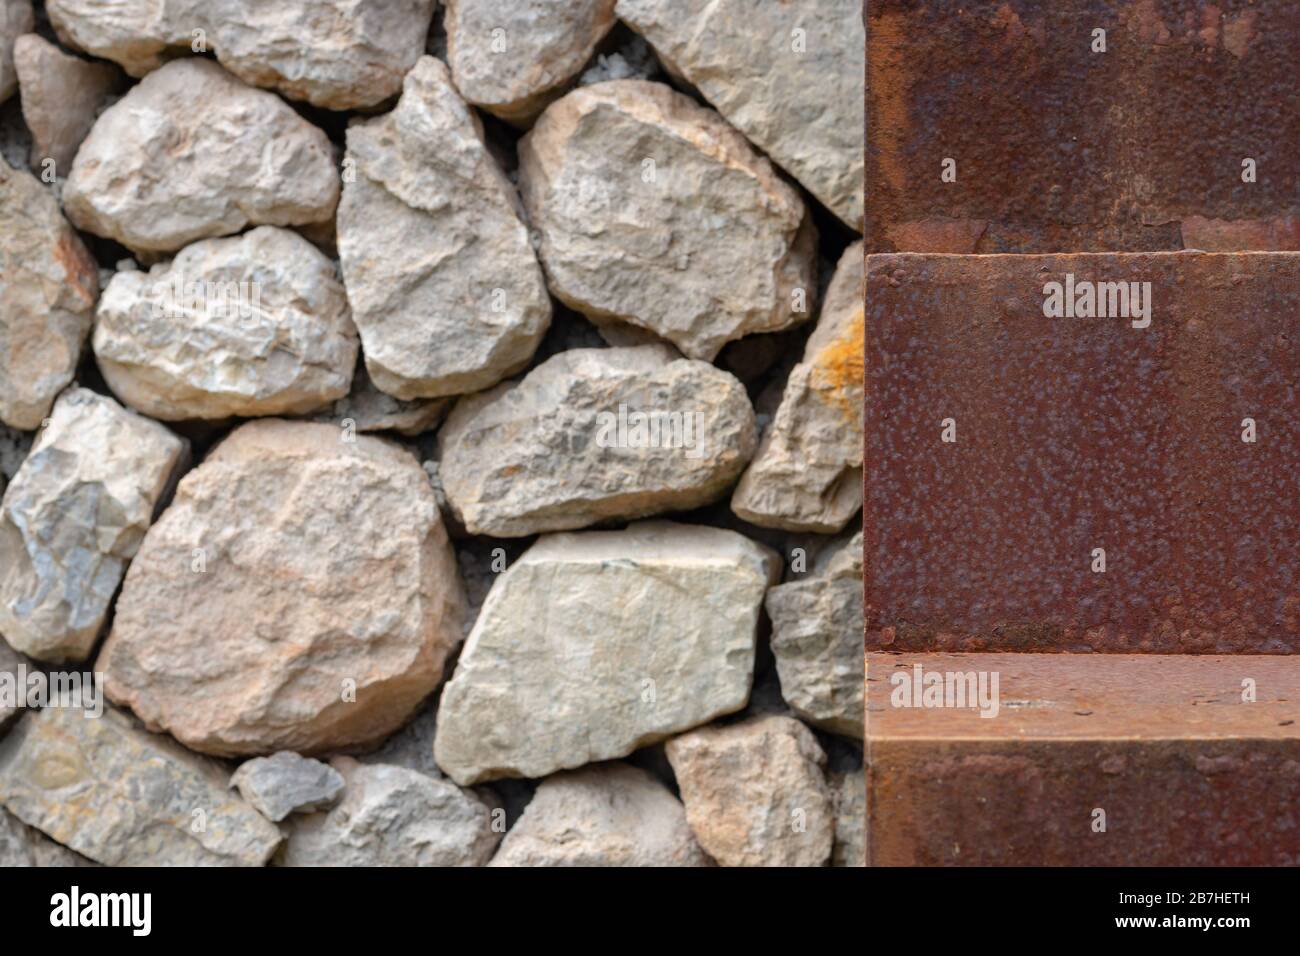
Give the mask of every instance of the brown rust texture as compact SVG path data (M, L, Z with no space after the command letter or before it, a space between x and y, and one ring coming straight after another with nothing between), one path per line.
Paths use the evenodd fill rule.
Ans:
M867 249L871 252L1015 252L1300 249L1294 223L1300 206L1300 111L1296 109L1296 58L1300 45L1300 5L1237 0L872 0L867 5ZM956 182L943 182L939 174L945 157L957 160ZM1256 182L1242 182L1244 158L1256 160ZM1106 52L1092 52L1096 29L1106 30ZM1212 230L1182 224L1190 219L1220 223Z
M1298 865L1300 858L1300 659L1243 655L1219 657L993 654L872 655L867 659L867 839L868 865ZM893 673L909 674L918 663L924 672L997 672L1000 703L997 717L982 719L974 709L892 707ZM1252 682L1255 700L1243 700L1246 679Z
M1284 654L1300 652L1300 407L1300 253L1199 254L1187 253L1038 256L872 255L867 262L864 542L867 647L900 651L1073 651ZM1043 315L1044 287L1071 274L1077 282L1150 282L1151 325L1140 330L1127 318L1048 318ZM956 443L941 441L945 418L955 422ZM1246 418L1255 421L1256 442L1242 441ZM1097 573L1094 549L1105 550L1105 572Z

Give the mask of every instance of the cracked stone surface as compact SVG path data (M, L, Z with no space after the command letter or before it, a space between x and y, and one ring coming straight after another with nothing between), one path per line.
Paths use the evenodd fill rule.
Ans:
M526 366L551 321L551 301L522 220L515 190L485 146L480 122L454 89L449 72L439 59L425 56L406 77L402 97L392 113L348 128L344 191L338 214L338 241L342 270L371 379L379 389L401 399L432 398L465 393L487 388Z
M651 520L620 531L546 535L496 579L441 699L435 744L437 766L463 785L508 776L536 777L626 755L638 748L744 707L749 698L760 604L780 565L776 554L732 531Z
M67 175L78 148L89 132L106 101L120 88L122 77L120 71L108 64L92 62L67 54L37 34L25 34L14 43L14 63L19 78L22 114L33 138L30 160L33 168L39 168L46 158L54 160L56 172Z
M82 388L64 391L0 504L0 633L15 649L44 662L83 661L90 655L107 619L111 602L166 490L188 457L188 444L163 426L121 407L113 400Z
M439 683L447 655L460 643L464 593L428 478L411 453L381 438L345 434L331 425L264 419L242 425L179 484L174 501L147 535L125 581L111 632L98 660L109 698L132 709L150 728L166 730L191 749L222 756L255 755L288 749L307 755L375 744L402 725Z
M726 494L758 444L753 411L741 382L707 363L683 359L662 345L631 348L571 349L543 362L522 380L460 401L439 433L442 483L455 516L471 533L510 537L583 527L607 518L633 518L700 507Z
M99 117L77 154L63 192L64 210L78 228L119 242L138 252L171 253L194 241L236 233L251 225L304 225L327 221L335 212L340 186L331 145L323 132L306 121L276 95L248 86L211 61L191 58L172 62L151 73Z
M746 140L715 113L663 84L638 80L620 80L579 88L551 105L519 145L521 190L531 223L540 236L540 253L551 291L568 306L594 319L619 320L654 332L692 358L711 360L725 343L748 334L781 330L813 316L816 232L800 196Z
M347 396L359 348L344 289L331 262L309 242L291 230L261 226L235 238L203 240L186 247L173 259L149 270L117 272L100 298L92 343L98 365L112 392L132 407L163 421L307 413Z
M231 777L230 783L255 809L272 822L280 822L293 813L305 813L328 809L337 803L344 789L344 778L329 765L288 751L280 751L268 757L255 758L242 764Z
M62 214L53 193L30 174L0 161L0 422L17 429L34 430L43 423L57 395L72 381L90 328L99 288L97 265Z
M99 863L112 866L259 866L266 863L282 839L279 830L226 787L226 774L216 762L188 752L168 738L142 731L128 717L110 707L98 718L87 718L79 708L50 706L26 715L0 742L0 804L25 823L34 826L59 843Z

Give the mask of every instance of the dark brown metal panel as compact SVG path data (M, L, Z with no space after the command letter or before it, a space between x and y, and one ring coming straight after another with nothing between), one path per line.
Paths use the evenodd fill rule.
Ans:
M1203 254L1167 253L1047 256L871 255L867 272L865 554L868 647L901 650L1131 651L1197 653L1294 653L1300 651L1300 403L1300 253ZM1043 316L1044 287L1071 274L1077 282L1150 282L1151 323L1136 329L1129 318L1050 318ZM943 420L955 420L957 442L941 442ZM1256 420L1257 441L1241 441L1246 417ZM1092 570L1097 548L1105 550L1106 572Z
M1300 665L1294 658L988 654L936 655L871 655L868 659L868 729L866 741L868 863L875 865L1294 865L1300 863ZM984 719L973 709L908 709L891 706L891 673L909 674L918 663L928 673L998 672L1001 706L996 717ZM1254 681L1256 700L1243 700L1244 678Z
M1296 61L1300 43L1300 8L1295 3L1222 0L871 0L867 5L867 247L869 251L1008 252L1300 249L1300 112L1297 108ZM956 160L956 182L941 181L943 159ZM1256 160L1256 182L1242 182L1244 158ZM1092 52L1096 29L1105 30L1106 53Z

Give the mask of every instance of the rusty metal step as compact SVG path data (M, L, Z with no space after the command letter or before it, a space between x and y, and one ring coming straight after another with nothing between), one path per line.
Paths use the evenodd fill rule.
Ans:
M870 654L867 659L867 857L871 865L1300 865L1300 659L1263 656L964 654ZM977 693L960 705L957 687L968 685L973 674ZM980 709L979 676L986 690Z
M1296 50L1300 48L1300 16L1294 2L1142 0L1055 0L1047 4L993 0L873 0L866 6L867 62L866 247L868 251L1001 252L1300 249L1300 112L1295 109Z
M1183 253L1025 256L871 255L867 263L865 557L868 649L900 651L1085 651L1175 653L1300 653L1300 285L1299 253ZM1095 286L1108 317L1086 317L1088 284Z

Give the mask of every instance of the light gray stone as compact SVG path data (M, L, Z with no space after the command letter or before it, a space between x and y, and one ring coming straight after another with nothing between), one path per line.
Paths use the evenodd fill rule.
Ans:
M343 427L350 427L360 433L392 431L404 436L413 437L434 429L443 419L454 403L452 398L401 400L381 391L375 386L366 370L364 360L359 360L356 365L349 394L338 400L327 410L315 416L314 420L331 422Z
M0 806L0 868L63 867L79 867L96 866L93 862L51 840L35 828L29 827Z
M427 477L411 453L393 443L321 424L262 418L239 427L180 482L173 502L146 536L117 601L113 626L98 661L110 700L129 706L152 729L165 729L192 750L224 756L253 756L286 749L309 755L375 745L408 720L441 679L446 658L462 639L463 593L456 564Z
M204 240L185 247L174 259L154 266L149 272L119 271L100 297L92 343L99 367L113 392L130 406L163 421L308 413L326 406L348 394L359 347L345 292L333 264L308 241L292 231L266 225L234 238Z
M341 756L330 763L345 779L344 799L330 812L294 817L289 822L289 838L281 862L287 866L480 866L488 863L501 837L493 825L493 811L477 796L444 779L436 779L403 767L360 763Z
M16 649L43 662L82 661L90 655L103 627L114 596L165 492L188 456L187 443L161 425L125 409L112 400L80 387L64 391L0 504L0 633Z
M344 779L335 769L324 763L287 751L280 751L268 757L255 758L242 764L231 777L230 786L237 789L248 803L273 822L280 822L293 813L307 813L328 809L337 803L344 789Z
M0 422L17 429L34 430L44 421L56 396L72 381L90 328L99 290L97 265L59 210L57 199L35 177L0 160L0 343Z
M479 121L457 94L445 65L426 55L406 77L402 97L392 113L349 127L343 198L338 211L338 241L342 270L370 377L379 389L401 399L443 397L487 388L526 366L551 321L550 301L512 187L485 146Z
M864 771L860 770L852 772L831 774L830 784L836 813L834 848L831 865L837 867L865 867L866 845L866 792Z
M0 675L13 675L16 684L16 676L25 668L31 669L31 666L25 657L12 649L4 639L0 637ZM18 700L11 703L4 699L0 699L0 736L8 724L22 714L23 708Z
M864 646L862 532L841 538L829 555L819 556L826 564L805 577L769 589L765 604L772 623L771 642L784 699L799 716L821 729L860 739L864 736Z
M864 124L862 97L866 45L862 3L857 0L818 0L814 3L756 2L752 0L617 0L617 16L648 39L667 69L696 87L723 116L853 229L862 232Z
M461 785L510 776L536 777L620 756L745 706L752 682L756 631L762 597L778 570L777 555L732 531L664 522L640 522L622 531L546 535L496 580L440 701L435 750L437 765Z
M663 84L622 79L579 88L551 105L519 145L521 189L530 220L540 237L540 254L552 292L570 307L594 319L619 320L650 330L678 347L687 357L711 360L725 343L751 333L777 331L812 317L815 297L815 229L800 197L742 137L713 112Z
M545 779L489 864L494 867L644 867L709 866L711 862L693 837L682 805L663 784L644 770L617 761L556 774Z
M275 0L150 0L146 2L106 3L101 0L48 0L49 18L62 39L71 46L119 63L132 76L141 77L172 59L205 50L213 52L222 65L249 84L277 90L284 95L335 111L375 106L399 91L402 77L423 51L435 0Z
M189 57L156 69L99 117L77 154L63 192L64 210L78 228L115 240L138 252L167 253L197 240L236 233L251 225L301 225L326 221L334 215L340 187L331 145L323 132L306 121L276 95L249 87L210 60Z
M66 53L36 34L25 34L14 43L14 62L19 79L23 118L34 136L30 159L33 168L40 168L45 159L53 159L57 175L66 176L80 145L92 127L102 107L121 85L122 76L119 70L108 64L90 62Z
M765 716L730 725L703 727L670 740L664 747L678 782L689 823L703 849L720 864L726 866L824 866L831 857L835 823L835 810L823 770L827 758L812 733L796 719L780 716Z
M521 381L460 400L439 433L442 483L454 514L470 533L514 538L544 531L578 529L607 518L634 518L703 506L726 494L758 445L753 411L743 386L735 378L705 362L684 359L662 346L634 348L578 349L562 352L539 365Z
M14 64L14 56L13 49L16 38L31 31L35 25L34 10L29 0L0 0L0 104L8 99L17 89L18 79Z
M863 480L864 323L863 278L863 245L855 242L841 257L824 303L818 324L807 344L802 360L791 372L773 422L764 432L759 449L732 496L732 511L750 523L792 531L836 533L861 509Z
M448 60L456 85L467 101L517 125L529 123L587 65L596 47L614 25L614 0L448 0L445 24L448 41Z
M50 706L26 715L0 742L0 803L25 823L34 826L59 843L102 864L116 866L258 866L270 859L281 839L279 830L226 787L226 773L214 762L190 753L169 739L139 730L127 716L108 707L100 718L89 718L78 708Z

